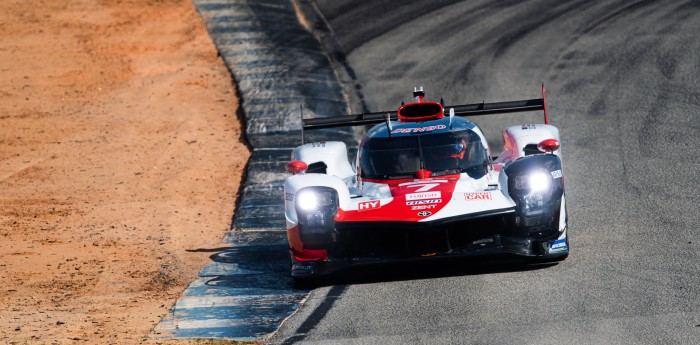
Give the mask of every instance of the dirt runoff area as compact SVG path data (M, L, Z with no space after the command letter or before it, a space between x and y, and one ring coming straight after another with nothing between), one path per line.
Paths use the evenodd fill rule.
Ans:
M249 155L238 118L235 88L191 0L3 0L0 4L0 208L0 344L132 344L164 342L146 337L208 260L230 225L239 185Z

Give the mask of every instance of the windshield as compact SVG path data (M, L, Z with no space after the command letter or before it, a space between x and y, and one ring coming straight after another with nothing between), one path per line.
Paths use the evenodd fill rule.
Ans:
M406 136L386 138L374 138L365 143L360 153L361 176L365 178L384 179L395 179L416 177L416 173L421 169L432 171L432 177L465 172L472 178L479 178L484 176L486 172L484 165L489 162L486 149L477 134L470 130L443 133L412 136Z

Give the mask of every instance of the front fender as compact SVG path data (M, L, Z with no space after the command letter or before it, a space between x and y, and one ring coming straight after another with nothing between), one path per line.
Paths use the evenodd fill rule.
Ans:
M286 179L284 184L285 214L287 225L287 229L290 229L298 224L297 213L295 207L295 199L297 191L305 187L318 186L329 187L335 189L338 194L339 207L342 209L347 209L351 207L350 202L350 194L347 186L344 181L337 177L324 174L301 174L292 176Z
M505 175L507 175L507 183L508 193L516 204L516 214L515 225L529 228L533 231L539 231L552 228L558 230L558 222L560 215L560 207L562 198L564 194L564 187L561 160L558 156L551 154L539 154L520 158L505 166ZM536 190L530 185L523 183L519 186L517 181L527 181L529 177L537 174L546 178L547 189Z

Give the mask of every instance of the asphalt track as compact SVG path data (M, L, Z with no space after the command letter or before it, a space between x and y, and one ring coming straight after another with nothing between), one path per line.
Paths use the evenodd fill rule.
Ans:
M700 169L700 35L700 1L690 1L371 1L316 1L326 32L333 37L334 56L346 64L367 110L395 109L401 100L410 100L411 87L423 84L430 98L444 96L448 104L538 97L540 83L547 83L551 122L561 129L565 176L570 217L572 255L563 263L533 267L505 264L490 265L465 261L394 267L383 270L354 272L335 284L314 289L305 305L281 327L270 343L349 343L594 344L700 344L700 217L697 204ZM538 120L516 116L475 119L498 146L499 132L505 125Z

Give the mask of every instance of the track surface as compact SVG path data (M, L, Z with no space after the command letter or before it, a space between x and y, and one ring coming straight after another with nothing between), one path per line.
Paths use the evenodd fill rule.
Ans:
M566 261L556 265L526 269L516 266L489 266L464 263L393 268L390 275L370 273L315 290L302 310L287 322L270 342L377 343L617 343L700 344L700 217L697 210L700 169L700 151L697 147L700 136L700 2L696 1L556 1L403 1L401 7L394 1L371 2L330 0L317 2L356 77L368 110L395 109L401 100L409 100L412 85L425 85L429 98L444 96L448 104L538 97L538 84L547 83L551 121L561 129L570 217L572 254ZM496 143L505 124L538 120L517 117L510 121L506 118L476 119Z

